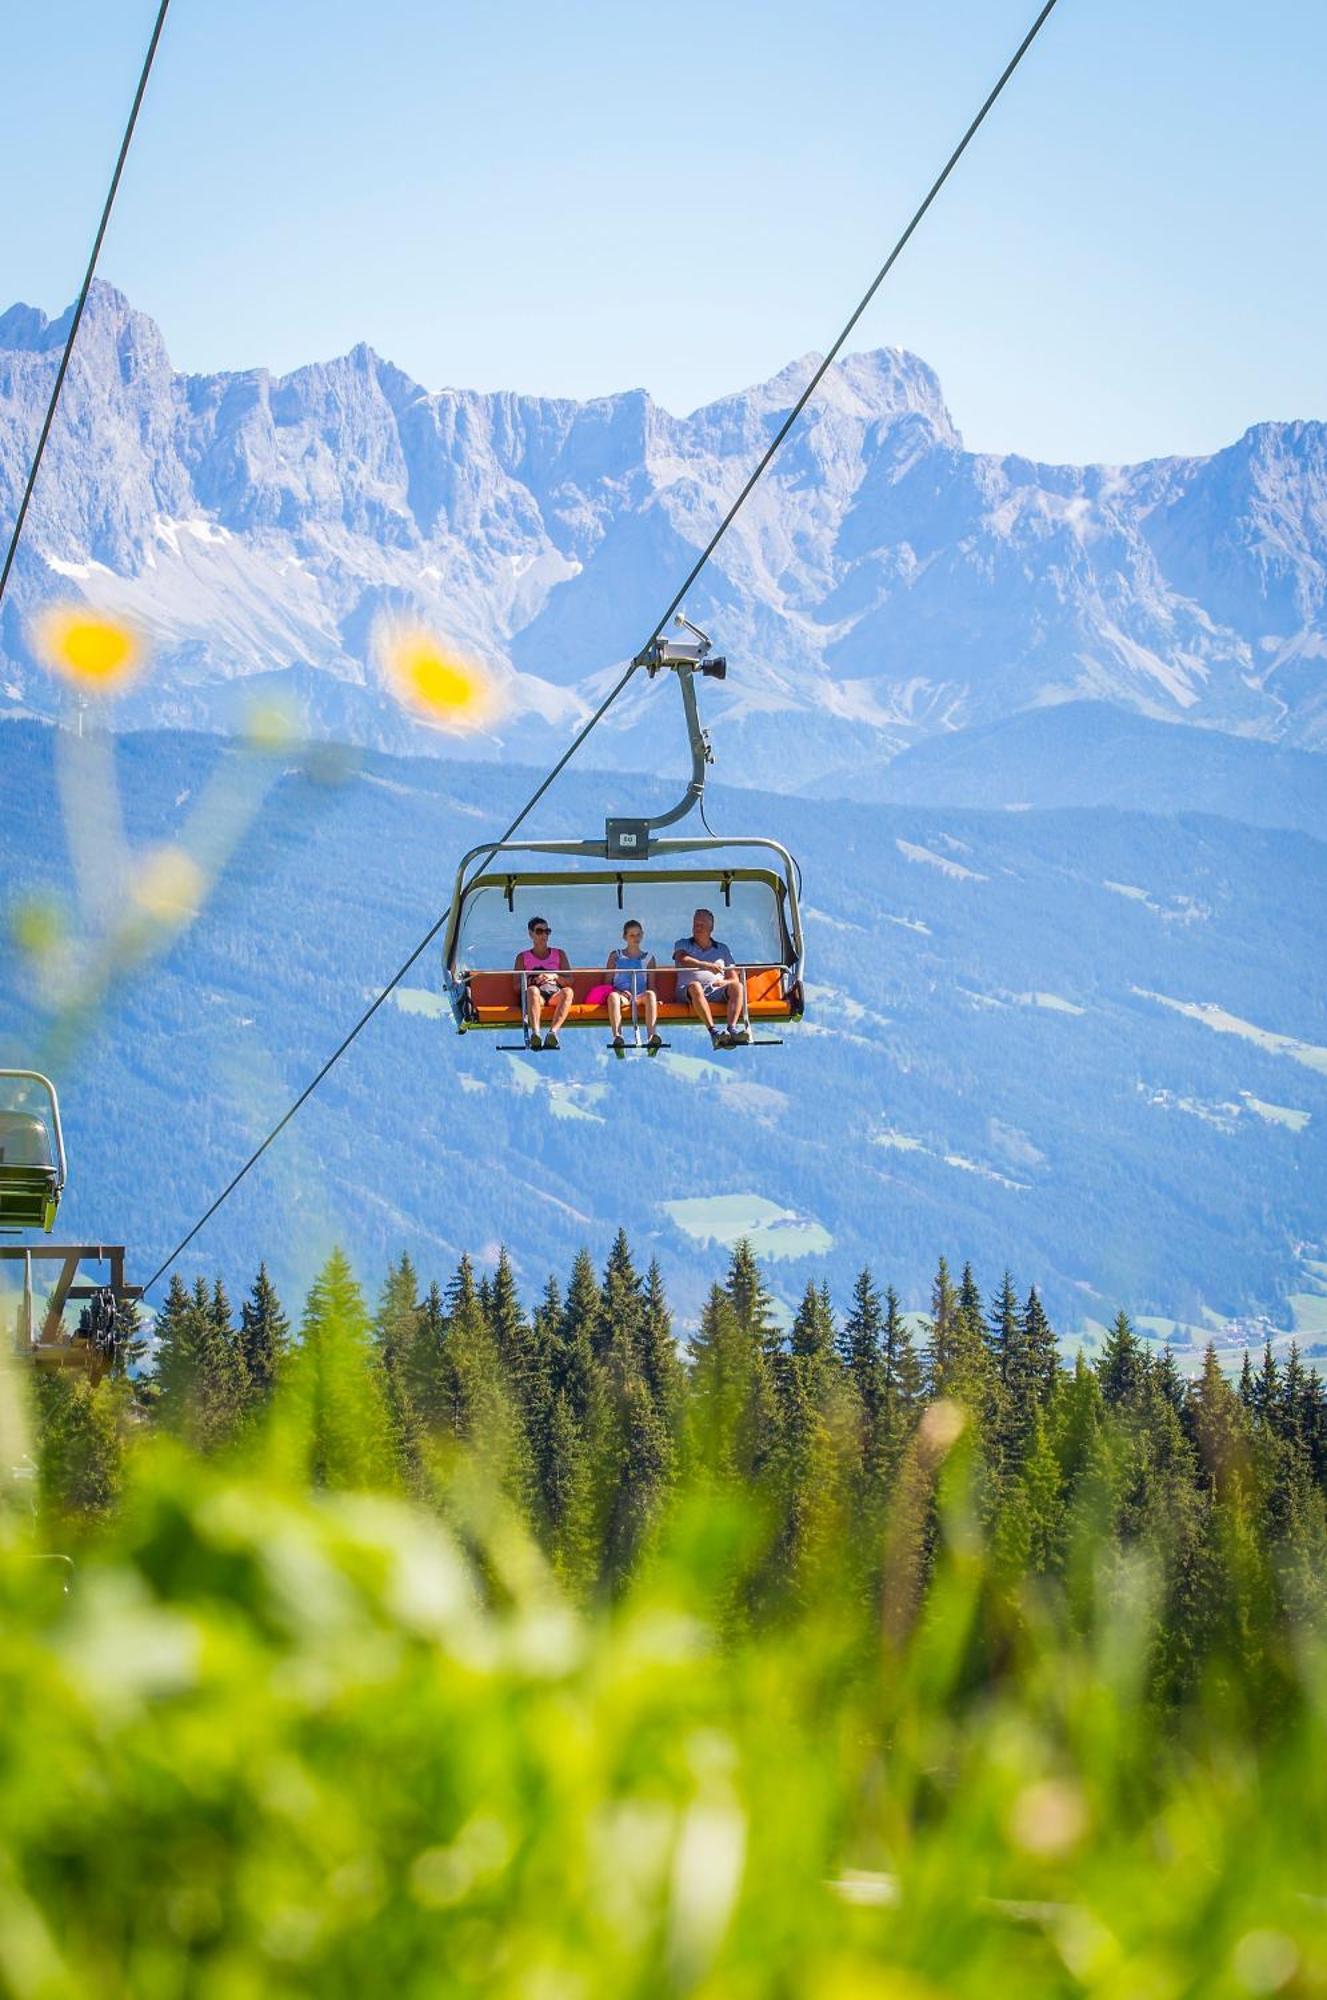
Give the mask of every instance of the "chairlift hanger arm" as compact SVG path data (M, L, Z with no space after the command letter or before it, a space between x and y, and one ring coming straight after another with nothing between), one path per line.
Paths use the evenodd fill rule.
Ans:
M683 818L699 805L704 793L707 766L714 761L709 736L701 724L694 682L695 667L677 669L677 677L682 697L692 760L691 778L681 800L667 812L646 819L644 825L650 832L675 823Z

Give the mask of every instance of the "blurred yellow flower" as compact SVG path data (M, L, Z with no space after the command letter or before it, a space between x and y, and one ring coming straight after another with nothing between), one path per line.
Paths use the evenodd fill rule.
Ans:
M182 847L167 845L150 850L139 865L133 887L133 899L146 914L162 923L182 922L196 914L203 900L205 878L199 864Z
M1027 1785L1013 1801L1007 1820L1007 1831L1013 1844L1025 1853L1044 1859L1052 1859L1070 1851L1079 1844L1087 1832L1089 1816L1086 1801L1080 1788L1074 1783L1060 1779L1047 1779Z
M86 692L116 694L135 676L143 661L145 650L140 636L130 623L82 606L65 605L48 608L34 620L33 647L44 666Z
M375 628L374 647L383 675L398 700L432 725L459 732L481 728L494 717L498 705L494 683L484 668L460 655L452 645L422 625L384 617Z
M244 720L244 736L247 746L256 753L273 753L283 751L298 740L299 732L294 711L281 702L273 701L254 704L247 710Z
M63 941L64 927L61 913L53 901L34 897L18 904L11 914L10 926L13 939L20 951L35 959L49 958Z

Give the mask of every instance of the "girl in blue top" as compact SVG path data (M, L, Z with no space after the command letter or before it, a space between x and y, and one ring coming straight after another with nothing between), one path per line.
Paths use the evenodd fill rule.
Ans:
M631 1010L634 998L636 1016L643 1019L648 1033L647 1052L653 1057L663 1045L657 1031L658 999L652 976L656 968L656 958L644 950L642 924L635 920L628 920L623 927L624 946L610 952L606 965L613 984L607 1003L612 1032L612 1048L619 1057L626 1055L621 1023L624 1009Z

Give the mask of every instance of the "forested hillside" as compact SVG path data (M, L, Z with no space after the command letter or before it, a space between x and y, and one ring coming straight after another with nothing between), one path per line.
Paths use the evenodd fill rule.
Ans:
M17 1993L141 2000L208 1988L255 1994L379 1990L525 2000L533 1992L898 1996L1243 1995L1316 1992L1324 1948L1324 1424L1317 1380L1268 1358L1233 1389L1211 1355L1193 1385L1147 1354L1122 1314L1097 1365L1059 1368L1037 1296L937 1271L929 1314L909 1338L892 1293L863 1272L837 1305L813 1282L781 1339L758 1262L739 1245L679 1354L660 1282L619 1237L599 1271L583 1257L537 1298L521 1298L505 1259L483 1278L464 1260L440 1290L397 1259L373 1304L338 1254L288 1315L262 1272L234 1306L214 1280L174 1284L147 1377L46 1378L29 1427L22 1382L0 1369L0 1421L17 1473L0 1492L6 1984Z
M292 1398L315 1440L313 1472L428 1496L438 1449L473 1451L575 1598L621 1594L682 1485L705 1475L748 1495L759 1553L746 1579L746 1610L767 1615L832 1559L839 1587L881 1602L902 1533L917 1537L907 1559L924 1591L930 1538L916 1509L918 1467L947 1425L964 1443L977 1513L1001 1574L1063 1581L1082 1525L1147 1552L1164 1583L1149 1688L1164 1701L1192 1695L1210 1664L1253 1670L1277 1623L1290 1629L1327 1613L1327 1390L1293 1350L1283 1366L1268 1348L1232 1388L1209 1347L1198 1378L1185 1384L1168 1349L1154 1360L1121 1310L1094 1365L1061 1366L1054 1332L1035 1287L1021 1297L1009 1272L985 1295L968 1265L956 1281L941 1258L921 1324L910 1328L896 1293L863 1269L837 1310L826 1286L808 1282L789 1331L779 1328L759 1263L743 1241L707 1295L696 1333L680 1345L657 1263L642 1274L621 1231L600 1274L585 1251L529 1305L503 1252L489 1277L464 1256L446 1286L423 1285L407 1255L391 1266L372 1315L347 1260L336 1252L318 1276L294 1326L263 1267L236 1312L221 1280L172 1281L145 1370L132 1384L122 1370L143 1356L131 1339L118 1374L95 1389L69 1372L43 1382L42 1499L54 1518L113 1508L136 1417L210 1455L236 1447ZM1243 1625L1252 1592L1260 1604L1256 1635Z
M1121 1298L1193 1368L1222 1316L1260 1314L1309 1345L1327 1331L1323 1299L1327 1014L1318 943L1327 926L1325 849L1306 835L1192 817L820 805L717 790L709 814L719 831L774 831L797 851L806 874L809 1010L783 1048L721 1058L682 1035L658 1062L615 1065L593 1034L546 1060L498 1054L490 1037L457 1037L443 1013L430 954L209 1228L198 1249L238 1287L261 1243L282 1286L302 1289L334 1241L368 1266L406 1246L421 1270L447 1269L467 1247L487 1269L505 1240L527 1290L586 1244L602 1259L619 1223L661 1268L686 1323L702 1309L696 1251L749 1234L768 1267L785 1324L813 1273L844 1290L864 1262L889 1271L907 1308L924 1308L939 1243L987 1271L1008 1262L1038 1283L1061 1328L1105 1327ZM0 867L8 906L48 955L0 957L7 1057L56 1062L72 1155L67 1228L131 1245L135 1271L147 1272L202 1210L445 905L457 854L500 824L526 790L520 771L370 757L357 767L164 734L123 739L116 748L129 833L139 853L181 842L208 856L232 819L245 833L196 921L79 1019L77 1035L50 1049L49 980L96 964L97 910L136 906L130 881L78 878L67 849L100 808L74 765L57 784L57 732L17 724L0 731L0 784L21 807L0 822ZM568 773L541 811L541 834L578 833L670 794L665 785Z

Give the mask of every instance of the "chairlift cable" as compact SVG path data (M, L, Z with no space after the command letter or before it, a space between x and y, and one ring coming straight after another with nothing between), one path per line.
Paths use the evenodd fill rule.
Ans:
M640 664L710 560L751 493L767 469L872 300L901 255L1055 7L1057 0L1046 0L1035 19L854 310L783 421L775 435L655 627L633 664Z
M854 329L953 172L1057 4L1057 0L1046 1L852 313L789 412L737 496L642 646L598 707L500 835L477 862L470 880L479 874L503 845L507 844L624 691L722 541L748 497L769 466ZM311 1096L444 927L450 912L441 914L303 1090L203 1214L146 1281L144 1295L154 1287L230 1196Z
M45 450L49 438L122 175L171 0L161 0L122 140L63 352L0 573L0 605L8 583Z
M150 1291L262 1157L442 930L450 913L445 909L343 1038L339 1045L205 1212L153 1273L143 1287L144 1296ZM505 842L558 776L624 686L628 675L623 676L529 799L493 849Z

